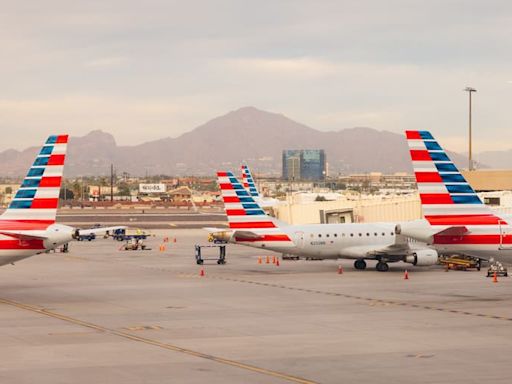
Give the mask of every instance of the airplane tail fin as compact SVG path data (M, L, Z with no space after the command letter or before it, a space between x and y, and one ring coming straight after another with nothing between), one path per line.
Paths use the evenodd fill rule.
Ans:
M443 149L428 131L405 131L408 143L425 219L432 225L446 226L497 225L504 222L492 212L490 208L483 203L470 185L459 171Z
M277 220L269 216L265 212L233 174L232 172L217 172L218 183L221 191L230 230L234 231L234 236L237 241L245 241L266 243L271 241L273 245L284 246L292 246L294 245L288 235L281 229Z
M243 186L248 190L252 198L258 198L261 196L260 195L255 184L254 179L248 166L244 164L245 165L241 165Z
M48 225L55 223L62 179L68 139L68 135L54 135L49 137L41 149L12 201L5 212L0 216L0 220L5 220L37 225L37 224Z

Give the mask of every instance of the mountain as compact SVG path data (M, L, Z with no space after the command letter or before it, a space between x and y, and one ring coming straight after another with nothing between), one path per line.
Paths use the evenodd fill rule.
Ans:
M244 107L214 119L176 138L166 138L133 146L118 146L113 136L101 131L93 131L82 137L71 137L69 147L69 154L66 165L66 176L107 175L110 169L110 164L114 164L118 173L127 172L131 175L159 174L176 175L213 175L216 170L223 168L237 170L241 162L245 161L258 173L279 175L281 171L281 155L283 149L325 149L330 175L377 171L386 173L412 172L407 144L403 135L369 128L354 128L328 132L319 131L292 120L283 115L259 110L253 107ZM20 176L27 170L38 148L30 148L21 152L9 150L0 153L0 176ZM455 162L462 165L466 163L466 157L450 153Z

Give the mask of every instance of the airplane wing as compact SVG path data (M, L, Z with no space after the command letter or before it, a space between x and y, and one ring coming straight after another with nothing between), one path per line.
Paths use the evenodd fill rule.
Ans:
M108 232L112 232L118 229L125 229L128 227L126 226L113 226L109 227L101 227L97 228L81 229L79 230L79 234L82 236L93 235L91 234L98 235L105 234L108 230Z
M252 240L256 239L261 238L262 235L261 234L257 234L251 231L235 231L233 235L234 238L238 240Z
M385 247L378 249L374 249L368 253L374 257L378 256L397 257L402 257L407 255L411 253L411 247L409 242L407 241L407 237L399 234L395 235L395 243Z
M369 252L369 255L374 256L402 256L406 255L410 253L410 248L409 246L397 245L389 245L391 246L384 247L380 249L376 249Z
M210 227L203 227L202 229L207 231L211 233L222 232L229 231L230 229L226 227L222 228Z
M19 239L20 240L46 240L48 237L42 235L28 234L24 232L18 231L7 231L3 230L5 231L0 231L0 234L8 236Z
M238 240L252 240L257 239L261 237L261 235L250 231L239 231L241 230L233 231L228 228L222 228L206 227L202 229L209 231L211 234L218 237L224 237L223 240L227 240L229 238L234 238Z

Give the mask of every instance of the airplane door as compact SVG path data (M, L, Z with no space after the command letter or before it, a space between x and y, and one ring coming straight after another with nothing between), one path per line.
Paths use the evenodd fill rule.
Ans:
M304 248L304 232L300 231L296 231L298 232L295 232L295 236L297 240L297 244L299 248Z
M499 250L511 250L512 248L512 238L511 227L505 222L500 220L499 223L500 237L500 241Z

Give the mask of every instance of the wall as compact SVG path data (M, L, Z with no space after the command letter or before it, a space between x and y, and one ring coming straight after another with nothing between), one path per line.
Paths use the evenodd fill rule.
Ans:
M402 196L387 199L377 198L368 198L353 200L348 200L344 199L335 201L313 202L305 203L289 202L283 202L273 210L280 220L293 224L317 224L321 222L321 218L320 211L346 210L353 209L354 222L401 221L413 220L421 218L421 206L417 195Z

